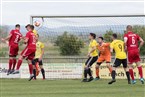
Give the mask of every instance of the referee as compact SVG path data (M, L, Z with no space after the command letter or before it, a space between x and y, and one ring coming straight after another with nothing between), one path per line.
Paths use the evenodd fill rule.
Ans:
M93 63L97 61L98 57L98 53L96 49L98 49L96 47L98 44L95 39L96 38L96 34L92 33L90 33L89 38L90 42L89 47L88 56L87 54L88 58L86 62L85 61L84 74L84 80L83 78L82 82L89 82L93 80L94 79L92 75L90 67L94 64ZM87 74L88 74L90 78L88 80L87 78Z

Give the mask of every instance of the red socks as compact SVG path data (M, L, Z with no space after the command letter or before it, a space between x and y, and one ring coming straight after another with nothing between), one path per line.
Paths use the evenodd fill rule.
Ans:
M133 69L129 69L130 77L131 75L132 80L134 80L134 74Z
M13 63L13 59L9 59L9 70L11 70Z
M31 64L29 64L29 71L30 75L33 74L33 65Z
M18 60L18 61L17 65L16 70L20 70L19 69L22 63L22 60Z
M13 60L13 68L12 69L14 70L16 65L16 61L18 60L14 59Z
M18 60L18 61L17 65L16 70L19 70L22 63L22 60ZM31 64L29 64L29 70L30 74L33 74L33 65Z
M143 78L143 73L142 66L138 67L137 67L139 72L140 78Z

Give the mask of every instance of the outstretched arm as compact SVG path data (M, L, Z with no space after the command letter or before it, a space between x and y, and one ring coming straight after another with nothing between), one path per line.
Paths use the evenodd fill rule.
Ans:
M113 53L113 48L110 48L110 52Z
M5 42L6 41L7 41L11 38L12 34L9 34L7 37L0 39Z

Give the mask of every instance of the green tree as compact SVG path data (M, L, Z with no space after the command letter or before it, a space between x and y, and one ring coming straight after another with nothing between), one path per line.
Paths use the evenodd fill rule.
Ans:
M8 34L8 27L6 26L0 26L0 39L7 36ZM6 47L1 46L0 49L0 57L5 57L7 55L6 52ZM1 41L0 41L1 44L3 42Z
M59 45L60 50L60 54L63 55L79 55L81 52L81 48L85 47L84 46L84 44L82 40L80 40L77 36L70 34L67 33L69 32L64 32L64 34L60 36L58 36L56 42L55 42L58 47Z
M111 36L113 33L114 32L110 29L111 30L107 30L103 37L104 37L105 41L110 42L111 40Z
M5 37L8 35L8 29L9 31L8 26L0 26L0 38Z
M109 29L111 30L107 30L103 37L104 37L105 41L107 42L111 42L112 41L111 38L112 34L115 33L118 35L118 39L122 39L122 35L123 36L121 33L113 32L113 30Z

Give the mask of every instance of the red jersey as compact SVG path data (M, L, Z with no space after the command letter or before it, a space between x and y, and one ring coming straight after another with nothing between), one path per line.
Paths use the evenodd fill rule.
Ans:
M26 38L28 38L27 47L29 48L36 49L36 38L33 32L31 31L29 31L28 33L27 31Z
M20 39L22 36L22 34L18 31L20 30L11 30L10 35L11 33L11 38L9 40L9 46L16 44L18 44L20 40Z
M126 44L128 52L130 50L138 50L138 44L140 37L140 36L132 32L129 32L125 34L124 37L124 38L128 39L127 40Z

